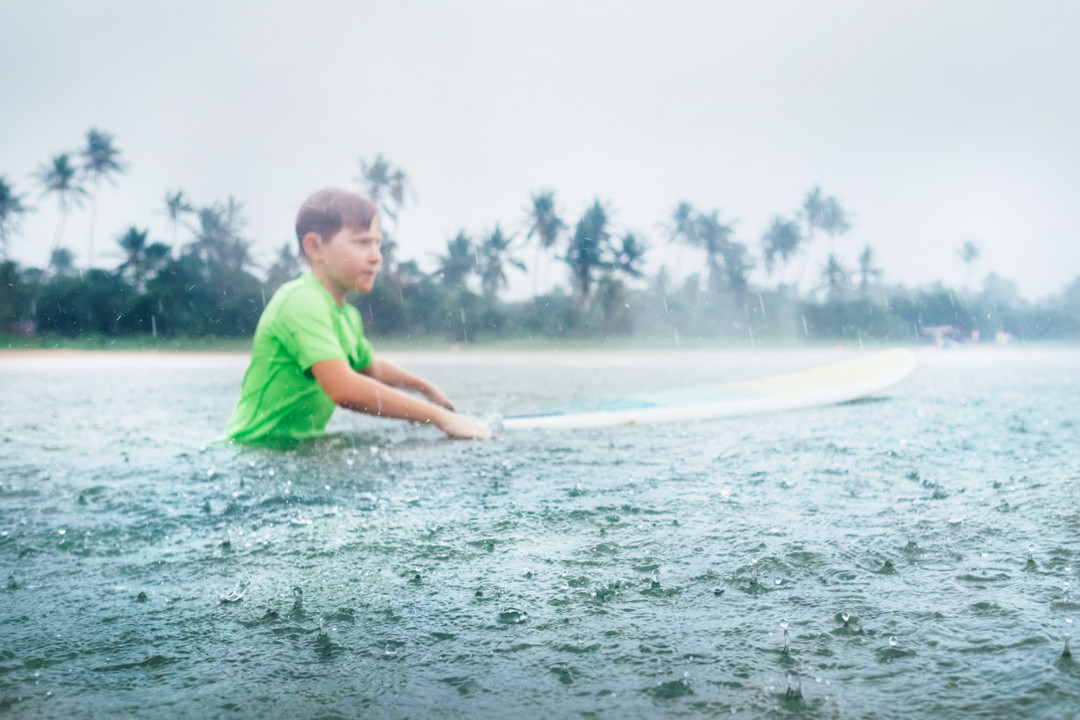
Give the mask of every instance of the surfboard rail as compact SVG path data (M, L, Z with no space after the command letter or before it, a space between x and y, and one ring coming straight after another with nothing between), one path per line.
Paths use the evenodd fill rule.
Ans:
M916 360L911 350L896 348L808 370L761 378L663 393L645 393L612 399L613 409L576 409L571 405L550 412L504 417L502 427L506 430L533 429L575 429L685 421L697 421L806 408L855 400L895 385L910 375L915 370Z

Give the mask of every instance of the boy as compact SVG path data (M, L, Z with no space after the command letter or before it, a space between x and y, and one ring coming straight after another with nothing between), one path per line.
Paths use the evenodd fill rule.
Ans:
M367 198L340 189L324 189L306 200L298 214L295 232L311 271L279 288L265 308L255 331L251 362L243 379L241 397L225 431L228 438L243 443L285 443L322 435L336 405L375 415L433 424L451 437L487 439L492 433L475 419L456 414L448 397L433 384L375 356L363 333L360 313L344 300L349 291L370 292L382 261L380 249L382 234L377 209ZM417 392L427 397L425 401L394 388Z

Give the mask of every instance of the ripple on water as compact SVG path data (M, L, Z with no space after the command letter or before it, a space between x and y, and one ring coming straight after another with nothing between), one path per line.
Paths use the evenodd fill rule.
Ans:
M4 566L0 698L23 698L9 708L30 716L78 714L67 694L105 714L144 707L147 715L490 715L735 716L865 717L1060 716L1080 703L1075 662L1062 656L1069 619L1077 615L1077 475L1061 469L1080 465L1069 408L1053 388L1074 387L1080 362L1001 368L957 359L928 364L886 400L800 412L677 426L510 435L489 444L442 442L431 429L341 417L334 436L290 452L178 448L175 439L217 432L207 419L223 416L241 370L210 382L204 369L176 379L179 387L216 389L203 399L159 387L159 373L132 368L121 393L104 372L91 378L96 402L71 412L124 418L123 439L101 425L72 418L70 440L48 440L58 408L19 407L29 437L0 461L0 566ZM474 384L477 393L521 393L516 373L488 366ZM151 393L176 411L138 415ZM555 392L558 376L536 372L547 379L528 393ZM470 371L457 365L444 375L451 387ZM56 398L79 389L57 374ZM242 601L220 603L245 578ZM88 449L121 445L124 452L92 454Z

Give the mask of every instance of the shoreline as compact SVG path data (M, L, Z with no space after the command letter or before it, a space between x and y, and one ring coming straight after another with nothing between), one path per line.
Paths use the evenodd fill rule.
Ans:
M881 351L893 347L905 347L914 353L920 364L934 365L971 362L986 363L1041 359L1045 361L1063 358L1071 360L1080 352L1080 344L1030 343L1005 346L984 345L943 348L930 345L874 345L870 346L800 345L745 347L702 347L682 348L591 346L528 348L489 346L448 346L442 349L397 347L375 348L380 355L412 362L458 365L484 365L514 362L529 364L588 365L665 365L667 361L682 358L691 362L744 363L755 358L775 358L798 355L820 358L825 361ZM34 348L0 348L0 366L9 363L22 364L28 361L85 361L99 364L104 361L127 363L140 360L241 362L250 357L250 350L226 349L222 350L157 348L138 349Z

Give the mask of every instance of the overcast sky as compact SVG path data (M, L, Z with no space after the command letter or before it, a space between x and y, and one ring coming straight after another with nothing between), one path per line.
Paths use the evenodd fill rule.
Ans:
M853 230L835 243L838 255L851 266L864 246L873 246L887 282L965 284L967 275L956 251L966 239L981 247L978 277L992 271L1016 281L1031 300L1058 293L1080 270L1080 2L1025 0L690 2L460 0L456 2L143 2L0 2L0 173L36 207L11 245L11 256L30 265L44 262L56 223L55 201L40 197L31 175L54 154L80 147L91 126L112 133L130 169L101 192L96 254L100 256L128 226L149 227L155 239L172 239L162 211L165 191L183 189L198 205L235 197L244 204L257 257L266 262L288 240L300 201L320 186L353 186L361 159L381 153L410 176L416 197L401 216L402 254L431 269L431 258L459 228L478 236L500 222L505 229L520 230L531 192L554 189L562 215L572 224L595 198L609 203L617 227L643 233L651 242L649 265L695 265L690 253L680 256L666 243L665 221L681 199L738 221L736 238L760 256L760 238L774 215L792 216L816 184L853 214ZM63 241L84 261L89 217L85 210L71 215ZM828 244L821 239L806 272L814 275Z

